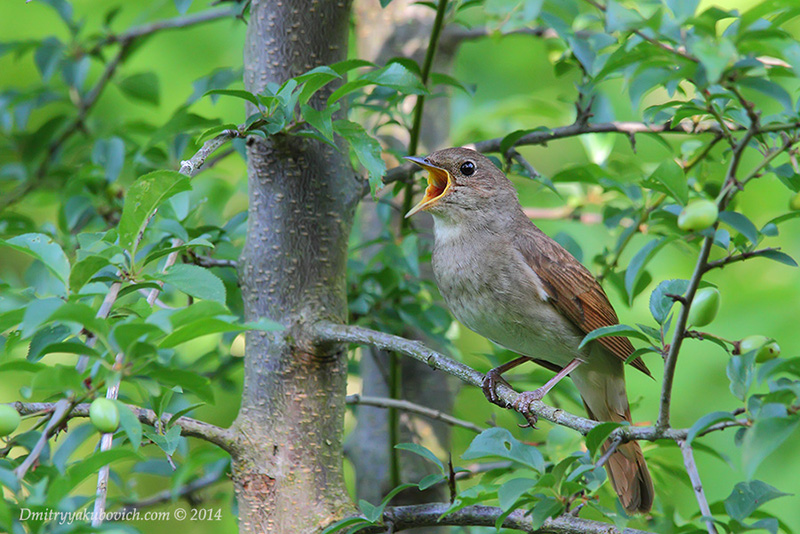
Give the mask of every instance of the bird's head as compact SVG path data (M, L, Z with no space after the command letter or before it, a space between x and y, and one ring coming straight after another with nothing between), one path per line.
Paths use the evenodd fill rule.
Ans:
M456 219L461 215L467 216L485 208L487 203L507 201L506 196L509 192L515 196L514 188L502 172L486 157L480 153L470 149L457 147L437 151L424 158L411 156L406 158L428 171L428 185L421 201L405 215L409 217L422 210L430 211L433 215Z

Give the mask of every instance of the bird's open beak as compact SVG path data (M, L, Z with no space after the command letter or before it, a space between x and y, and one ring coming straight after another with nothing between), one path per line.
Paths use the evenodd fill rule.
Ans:
M452 182L449 172L442 168L433 165L429 163L424 159L419 157L405 157L405 159L414 163L428 171L428 185L425 191L425 194L421 201L405 215L406 218L410 217L416 213L429 207L439 199L445 195L451 186Z

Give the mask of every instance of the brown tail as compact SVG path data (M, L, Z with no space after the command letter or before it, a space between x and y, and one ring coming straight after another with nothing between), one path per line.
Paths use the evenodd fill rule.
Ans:
M625 510L630 513L648 513L652 507L654 496L654 487L639 444L635 441L619 445L614 453L610 456L605 465L614 488ZM607 420L606 418L598 419L585 403L589 417L595 420ZM628 408L625 412L625 420L630 422L632 417ZM602 446L604 451L608 449L608 442Z

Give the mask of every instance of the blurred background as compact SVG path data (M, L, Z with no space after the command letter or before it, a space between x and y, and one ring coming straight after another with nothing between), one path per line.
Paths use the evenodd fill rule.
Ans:
M449 101L452 145L460 145L502 136L514 130L570 124L574 118L575 76L555 76L552 59L554 52L546 40L527 35L489 36L463 43L455 57L452 75L475 90L471 96L455 90ZM245 26L240 22L224 20L188 29L157 33L135 51L118 78L151 71L158 77L158 103L146 105L124 98L114 83L106 89L93 113L111 133L121 126L133 128L141 121L163 123L194 94L193 82L222 68L241 69ZM800 357L800 270L775 262L755 259L712 272L707 279L719 286L723 302L716 321L706 329L728 340L758 333L776 339L786 357ZM725 369L727 354L715 345L689 340L684 346L677 369L673 407L673 426L689 427L704 413L730 410L740 404L729 390ZM656 140L639 135L635 153L625 136L600 135L587 139L574 138L552 142L547 147L521 147L520 152L546 177L576 163L599 162L623 173L627 162L635 158L640 166L654 168L672 154ZM525 441L540 443L549 450L570 452L581 445L577 434L542 423L539 430L517 429L518 417L485 402L479 389L462 387L455 403L454 416L482 423L493 419ZM790 526L800 525L800 456L795 448L796 433L762 464L755 476L794 496L769 503L766 507ZM5 1L0 8L0 41L24 41L54 35L69 43L70 37L55 11L39 2ZM732 430L703 437L702 442L721 453L721 458L697 451L697 463L710 502L727 498L736 482L744 479ZM689 277L697 256L689 249L670 245L648 265L655 281L629 306L614 288L605 287L623 323L646 323L649 319L647 296L661 279ZM164 0L147 4L98 0L74 0L75 17L89 28L100 28L109 9L120 8L112 27L117 30L178 14L172 1ZM228 158L203 176L199 189L209 197L222 190L228 199L218 215L224 220L246 209L246 168L240 157ZM690 487L679 475L669 476L670 466L681 466L679 450L643 444L649 464L663 466L665 475L655 481L659 500L674 503L677 515L691 516L697 507ZM598 272L591 259L614 243L620 232L574 220L535 220L548 235L567 234L582 248L584 264ZM751 216L757 227L785 211L790 194L773 176L750 184L738 200L740 208ZM591 190L560 184L561 197L531 180L515 178L524 207L553 208L580 197L584 213L592 213ZM636 424L651 424L657 414L661 382L629 371L628 388ZM0 88L23 92L41 83L32 55L0 55ZM201 408L194 416L224 426L234 419L238 409L241 368L233 374L239 381L233 388L216 390L216 405ZM209 491L221 498L208 503L209 508L222 508L222 522L194 522L192 532L236 532L231 484L223 482ZM491 366L486 354L494 350L487 341L461 327L450 330L465 362L483 372ZM241 123L245 117L239 100L202 98L191 104L191 112L227 123ZM641 120L640 110L632 110L621 81L603 85L603 112L618 120ZM58 190L36 192L23 203L25 213L39 222L55 220ZM0 402L15 401L29 377L8 371L0 379ZM781 226L781 245L790 256L800 258L800 218ZM22 279L26 262L4 251L0 257L0 277L6 280ZM118 471L120 477L136 476L139 495L145 496L167 487L160 476ZM511 384L535 388L549 375L529 367L514 371ZM583 409L573 401L575 389L567 382L560 385L553 399L579 414ZM213 336L181 347L188 359L224 341ZM59 111L56 105L32 111L28 128L33 131ZM459 428L453 429L453 454L456 461L474 435ZM755 3L747 0L701 1L700 10L711 5L743 9ZM168 532L180 522L136 524L146 532ZM620 262L623 266L648 238L638 234ZM644 97L641 109L665 99L665 94L658 89ZM661 377L661 359L651 354L644 359L655 376ZM358 375L353 375L348 389L352 394L361 390ZM130 169L123 169L120 180L127 183L136 177ZM784 26L800 38L800 20ZM94 80L101 68L93 61L87 79ZM725 165L708 166L706 172L723 174ZM688 139L674 135L669 141L677 147ZM94 492L91 478L82 488L87 493ZM756 162L752 156L743 162L746 169ZM349 484L353 484L352 468L346 467ZM166 504L164 510L185 505ZM348 430L355 422L349 414ZM714 152L722 155L722 143Z

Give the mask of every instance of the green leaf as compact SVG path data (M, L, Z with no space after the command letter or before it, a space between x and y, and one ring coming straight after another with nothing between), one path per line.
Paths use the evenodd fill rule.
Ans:
M181 435L181 428L178 426L173 426L167 430L164 434L158 434L149 430L144 430L144 435L158 446L168 455L173 455L178 446Z
M713 412L705 415L696 421L689 429L686 440L687 444L691 444L694 439L699 433L716 424L725 421L732 421L736 418L729 412Z
M203 96L214 95L221 95L230 96L244 100L245 100L251 103L258 109L262 109L262 105L257 96L248 91L242 90L215 89L205 92Z
M730 357L726 368L726 372L730 382L730 390L736 397L743 401L745 400L748 391L753 381L753 367L755 356L755 350L750 353L742 355L734 355Z
M196 265L184 264L177 264L170 267L166 272L152 275L153 278L172 285L182 292L196 298L216 301L224 304L226 298L226 291L222 280L208 269Z
M758 480L746 482L741 482L736 485L730 495L725 499L724 504L727 513L731 518L741 522L750 516L758 507L767 502L780 497L792 495L778 490L770 485Z
M177 10L181 15L185 14L188 10L192 3L192 0L173 0L175 6Z
M641 275L643 269L659 250L671 240L671 238L662 237L651 241L644 245L634 256L631 260L625 272L624 285L628 297L629 303L632 303L635 296L635 286Z
M562 511L563 506L554 498L548 496L538 502L534 507L530 515L531 519L531 529L536 530L542 527L547 519L554 517Z
M520 463L540 473L544 471L544 460L540 452L534 447L521 442L512 436L510 432L504 428L495 427L486 430L473 439L462 458L466 460L490 457L499 457Z
M740 85L755 90L772 98L782 105L785 111L792 112L793 108L793 103L791 95L780 85L774 82L761 78L741 78L736 81Z
M688 280L675 279L662 281L651 294L649 303L650 311L654 318L659 324L663 324L675 302L673 298L665 296L668 294L677 295L683 295L688 288L689 284Z
M506 154L521 138L530 133L541 131L547 131L549 128L542 127L538 127L534 129L517 130L506 135L501 141L499 153Z
M745 474L750 479L762 461L773 452L787 439L791 436L800 423L800 417L795 415L786 417L770 417L758 420L746 431L742 445L742 462Z
M321 534L332 534L343 530L348 527L356 525L367 525L370 523L361 517L351 517L336 522L330 525L323 530Z
M623 324L619 324L615 325L602 327L594 330L585 336L578 348L582 348L589 342L602 337L615 336L621 336L639 339L649 342L648 338L645 334L631 326Z
M422 478L418 484L419 491L424 491L429 488L449 478L440 473L435 473L426 476Z
M519 500L522 495L530 489L535 486L537 480L528 478L516 478L508 481L501 485L498 490L498 499L500 507L504 512L509 511L514 504Z
M130 251L132 261L135 260L139 234L143 233L150 218L160 204L177 193L191 189L189 178L177 172L169 170L162 170L149 173L139 178L129 189L126 195L121 218L118 226L120 245Z
M624 31L637 28L643 20L639 14L632 10L626 8L614 0L607 0L606 5L605 22L606 32L610 33L618 31Z
M432 462L437 465L442 473L444 473L446 469L445 465L440 461L432 451L421 445L414 443L401 443L394 446L395 449L408 451L418 455Z
M138 418L127 405L116 400L120 418L120 426L127 436L134 450L138 450L141 444L143 432L142 425Z
M586 436L586 446L592 458L594 459L609 436L613 431L622 426L625 426L621 423L615 422L602 422L595 426Z
M70 288L73 292L77 292L100 270L110 264L109 259L99 255L91 255L75 263L72 267L69 279Z
M160 95L159 80L156 74L152 72L145 72L132 75L125 78L118 83L119 88L127 97L156 106L160 105Z
M92 153L92 162L104 168L105 172L105 178L107 182L112 182L117 179L124 165L125 151L125 143L118 137L113 137L109 139L100 139L96 141Z
M758 241L758 231L754 224L745 216L741 213L728 211L723 211L719 213L719 220L727 224L731 227L736 230L755 245Z
M39 260L69 288L69 284L70 264L61 246L50 237L44 234L36 233L29 233L20 235L6 241L0 241L0 243L19 251L32 256Z
M775 250L767 250L758 254L758 256L767 258L790 266L794 267L798 266L797 262L789 255L779 251Z
M380 508L374 505L363 499L359 499L358 504L359 508L364 516L368 522L373 523L377 522L381 517L381 512Z
M332 143L333 141L333 129L332 116L341 106L337 103L332 106L328 106L320 112L308 105L301 104L300 108L303 119L320 132L325 139Z
M723 73L735 60L737 56L737 52L735 47L729 39L723 38L718 41L710 38L699 39L691 43L691 47L690 52L696 56L700 61L705 70L708 84L713 85L719 81Z
M243 326L235 324L230 322L215 318L204 318L192 322L178 328L160 342L159 348L171 348L188 341L211 334L230 332L239 332L247 329Z
M357 159L367 170L369 177L369 183L373 194L383 186L382 179L386 169L385 164L381 157L381 147L377 140L370 136L359 124L345 120L338 120L333 123L336 132L348 141Z
M661 163L656 169L650 177L651 178L663 184L674 198L684 206L688 201L688 183L682 168L674 161L670 159Z

